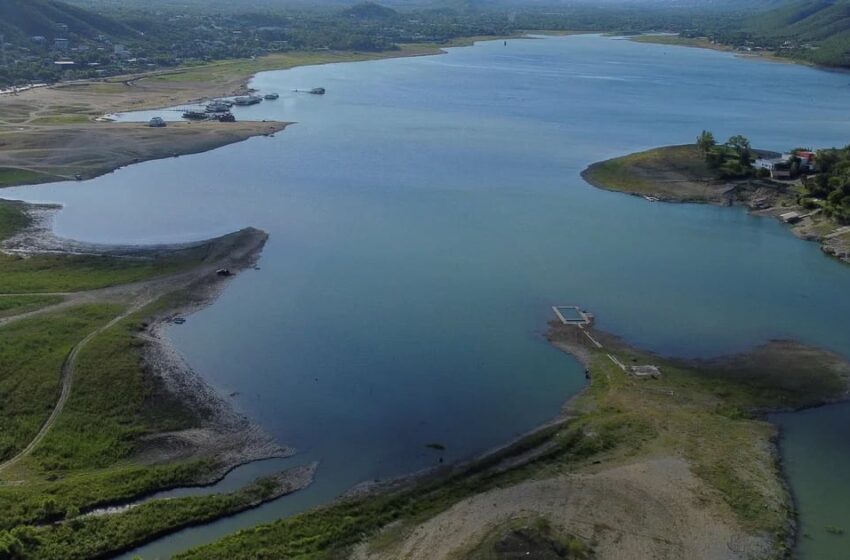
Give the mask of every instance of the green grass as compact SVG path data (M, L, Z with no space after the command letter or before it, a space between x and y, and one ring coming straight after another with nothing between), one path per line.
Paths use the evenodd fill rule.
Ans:
M118 311L118 307L105 305L89 305L75 308L55 314L22 320L0 328L0 425L4 426L0 434L0 460L8 459L28 444L38 431L52 410L59 395L61 367L71 348L97 327L109 321Z
M0 485L0 535L5 531L11 531L18 527L31 526L64 519L68 512L84 511L99 506L128 500L163 489L191 484L208 474L213 465L206 461L192 461L166 465L145 465L123 464L107 469L77 473L60 478L48 477L53 480L33 479L22 485Z
M16 547L16 558L47 560L85 560L113 555L119 551L128 549L148 541L154 537L174 532L183 527L199 524L252 507L274 495L278 485L273 479L261 479L234 493L151 501L122 513L104 516L72 518L56 525L27 530L25 538L17 537L17 542L7 533L8 548ZM0 544L0 559L4 553Z
M31 223L31 219L24 210L21 204L0 199L0 241L7 239ZM0 170L1 175L3 170Z
M439 53L442 47L469 45L477 39L491 39L495 37L473 37L453 40L443 45L431 43L419 43L403 44L400 49L376 52L336 51L300 51L284 53L275 53L253 59L229 59L208 63L185 66L173 71L158 73L143 79L166 82L215 82L228 81L270 70L281 70L308 65L375 60L407 55Z
M203 246L173 252L166 256L141 256L137 258L126 258L103 256L48 254L38 254L26 258L19 256L0 253L0 293L9 294L48 292L65 292L94 289L140 281L158 276L170 274L196 266L207 256L207 248ZM31 220L20 203L0 200L0 242L29 225Z
M0 188L21 185L36 184L46 182L60 179L51 175L24 169L4 167L0 167Z
M97 256L37 255L29 258L0 254L0 293L14 294L18 293L67 292L96 289L139 281L173 273L186 269L200 262L199 255L164 259L142 258L134 260Z
M36 310L50 305L54 305L62 301L64 297L58 296L11 296L9 297L0 297L0 318L3 318L21 314Z
M198 415L170 393L159 380L146 371L141 351L143 342L134 335L142 329L142 317L146 315L141 313L130 317L107 330L88 343L78 355L74 388L62 414L27 463L36 472L55 475L75 471L110 467L132 455L139 438L143 436L193 427L199 423Z
M588 182L604 189L647 195L653 195L670 189L670 180L702 182L713 179L715 174L708 168L703 155L694 145L683 145L658 148L632 154L593 164L584 171L583 175Z
M56 114L48 116L38 117L31 120L28 124L35 125L63 125L82 124L91 122L91 120L88 116L79 114Z
M684 37L677 35L658 35L649 34L630 37L630 40L637 42L655 44L677 46L718 49L721 48L706 38L700 38Z

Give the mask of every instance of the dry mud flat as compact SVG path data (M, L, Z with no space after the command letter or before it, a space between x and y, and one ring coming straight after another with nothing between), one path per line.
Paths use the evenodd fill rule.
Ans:
M729 519L728 513L717 512L701 503L701 497L705 491L703 483L692 474L686 462L675 457L659 457L590 474L565 475L541 480L531 480L509 487L492 490L463 501L419 526L396 548L389 552L371 553L361 546L353 556L358 560L427 560L461 557L490 533L512 521L543 516L560 530L594 543L595 558L599 560L670 559L749 559L768 552L769 548L763 539L749 535Z
M0 129L0 167L9 170L24 170L38 175L32 177L29 182L37 182L92 178L134 163L188 154L200 153L260 135L271 135L284 129L287 123L246 121L233 123L206 122L196 123L174 123L165 128L151 128L142 123L96 123L67 126L46 126L18 129Z
M548 340L586 365L592 383L568 403L560 420L544 432L523 439L491 460L486 456L471 462L466 474L448 471L429 482L427 473L410 482L411 493L428 492L437 484L448 485L448 493L460 493L457 500L423 518L393 522L355 547L355 560L507 559L523 557L504 553L504 543L522 541L526 557L543 558L756 560L789 556L795 536L793 506L778 463L776 428L762 418L763 411L814 406L847 397L850 366L841 356L791 341L773 341L745 353L705 360L679 360L636 350L617 337L594 329L552 322ZM585 551L572 555L556 552L577 539ZM658 368L659 376L642 377L636 372L646 363ZM372 489L379 494L404 486L399 483ZM549 527L556 546L547 549L547 535L540 527Z

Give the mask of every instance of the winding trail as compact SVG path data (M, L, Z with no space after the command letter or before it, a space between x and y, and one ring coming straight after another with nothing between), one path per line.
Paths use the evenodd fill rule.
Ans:
M106 324L98 328L90 333L71 349L61 367L61 390L60 395L51 413L38 432L27 446L16 455L0 465L0 473L11 467L30 454L43 439L59 417L71 393L73 383L75 362L81 350L94 338L152 301L150 300L135 304L114 318Z
M195 285L215 282L221 280L217 273L219 268L238 267L249 261L265 242L267 235L263 232L249 228L238 233L210 241L208 254L201 263L185 271L122 285L72 292L2 293L0 297L32 295L49 296L61 296L66 299L58 303L0 319L0 327L27 318L79 305L98 303L115 303L127 305L125 310L105 324L89 333L69 351L60 369L61 392L50 414L29 444L13 457L0 464L0 475L32 453L54 425L66 405L73 386L75 365L80 352L97 336L166 294Z

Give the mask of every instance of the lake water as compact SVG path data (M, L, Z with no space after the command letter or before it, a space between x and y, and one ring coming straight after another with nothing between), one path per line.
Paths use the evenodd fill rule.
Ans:
M819 147L846 144L850 135L850 76L733 56L728 53L643 44L594 35L482 43L438 56L307 67L258 75L252 84L262 92L281 92L280 100L234 111L238 119L278 119L298 122L273 138L258 138L208 153L140 164L91 181L5 190L4 197L65 203L55 225L59 235L102 242L162 242L207 238L252 224L271 233L258 270L239 275L218 302L168 332L187 359L242 410L300 453L293 459L252 465L250 473L320 459L318 479L308 490L209 526L184 531L132 553L154 558L327 501L359 481L384 478L469 456L505 441L556 415L562 403L584 385L582 367L551 347L542 338L554 304L578 304L596 314L599 326L650 350L685 356L707 356L742 350L772 338L791 337L850 355L850 268L823 256L816 245L797 240L777 221L749 216L741 209L659 204L591 188L578 175L591 162L659 145L692 142L701 129L710 128L719 139L743 132L756 147L778 151L800 145ZM814 529L827 524L850 528L850 482L846 477L850 408L844 405L784 418L787 463L806 527L815 527L800 549L807 558L842 558L850 540ZM292 89L327 87L325 96L297 94ZM431 441L447 446L443 453L425 447Z

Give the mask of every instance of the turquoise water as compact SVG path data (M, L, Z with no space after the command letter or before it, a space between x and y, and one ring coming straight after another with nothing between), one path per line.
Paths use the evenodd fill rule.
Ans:
M792 337L850 355L850 268L823 256L816 245L797 240L777 221L752 217L740 209L660 204L593 189L578 176L588 163L654 146L690 142L706 127L721 138L744 132L760 149L844 145L850 135L850 78L843 74L734 57L728 53L642 44L594 36L479 43L439 56L320 66L260 74L253 83L262 92L281 92L281 100L235 110L236 117L298 121L275 138L258 138L208 153L136 165L92 181L6 190L4 196L65 203L55 225L59 234L90 241L159 242L206 238L252 224L271 233L258 270L239 275L217 303L168 331L178 348L223 393L239 392L233 403L300 454L290 460L254 465L252 472L321 459L317 482L307 490L230 519L174 535L134 552L150 559L325 502L357 482L388 477L472 455L507 440L556 415L563 402L583 385L583 371L574 360L552 349L542 338L554 304L575 303L595 314L599 326L651 350L685 356L706 356L741 350L775 337ZM796 483L792 457L812 446L838 462L850 443L840 436L838 446L810 435L848 424L850 409L837 407L838 420L797 425L797 447L787 429L789 474ZM814 537L802 543L807 558L839 558L850 540ZM834 484L828 493L832 516L850 520L850 484ZM795 486L804 519L814 519L823 506L809 485ZM836 463L821 460L804 468L815 486L834 472ZM295 94L292 89L327 87L325 96ZM424 447L430 441L446 445L445 453ZM794 124L771 115L788 115L793 107Z

